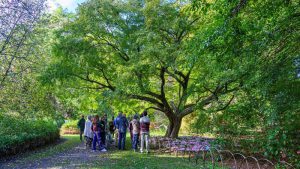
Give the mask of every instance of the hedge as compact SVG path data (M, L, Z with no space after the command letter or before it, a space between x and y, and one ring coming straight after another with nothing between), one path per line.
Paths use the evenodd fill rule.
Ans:
M5 117L0 115L0 152L1 156L4 155L9 155L24 151L29 149L33 149L37 147L42 146L46 144L51 143L59 139L59 130L57 126L53 121L39 120L28 120L14 117L6 116Z
M77 127L78 120L71 120L67 122L62 125L61 130L62 134L79 134L80 132L78 126Z

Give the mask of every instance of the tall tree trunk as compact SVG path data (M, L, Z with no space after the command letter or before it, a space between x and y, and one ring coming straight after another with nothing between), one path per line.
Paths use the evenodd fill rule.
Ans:
M165 135L166 137L177 138L179 133L180 127L181 127L182 117L172 116L174 117L169 117L169 123L168 128Z

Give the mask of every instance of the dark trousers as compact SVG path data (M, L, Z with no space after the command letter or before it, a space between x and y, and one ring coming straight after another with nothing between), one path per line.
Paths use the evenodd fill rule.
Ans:
M118 147L119 150L125 150L125 146L126 132L123 133L119 132Z
M105 145L106 137L106 133L105 132L101 132L100 135L102 144Z
M82 136L84 132L83 130L80 130L80 139L82 142Z
M139 142L138 138L139 140L139 134L133 134L132 147L133 149L137 150L138 140Z

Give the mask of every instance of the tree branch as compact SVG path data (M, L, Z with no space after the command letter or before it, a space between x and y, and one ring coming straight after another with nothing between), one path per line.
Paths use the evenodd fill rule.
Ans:
M134 94L130 94L126 96L130 97L128 98L135 99L148 102L156 105L159 107L164 107L164 105L156 99L150 97L144 96Z
M134 73L137 77L139 81L139 85L142 90L145 90L142 84L143 84L142 77L143 79L142 75L143 74L135 71L134 72ZM156 98L160 100L162 100L162 99L161 95L158 94L151 91L145 91L144 93L151 96Z
M109 88L113 91L115 91L115 87L111 85L111 84L108 78L105 73L103 68L100 68L101 73L102 71L103 76L107 83Z
M220 108L215 111L220 111L224 110L230 105L233 100L235 96L233 95L231 98L223 108Z
M86 75L86 77L84 77L74 74L71 75L80 79L91 83L98 84L99 85L101 89L106 88L111 89L109 90L113 90L115 88L112 89L111 86L109 86L97 81L90 78L89 75Z
M129 61L129 56L124 52L120 50L118 46L112 43L108 40L99 36L97 37L100 39L101 39L107 43L105 44L113 48L119 55L123 60L128 61Z
M240 0L240 1L237 6L234 7L231 12L231 17L233 17L237 15L238 15L238 14L242 8L244 8L246 6L247 0Z
M173 112L166 98L165 93L164 86L165 88L165 75L166 69L167 68L163 67L160 69L160 73L161 85L160 90L161 100L163 104L167 111L168 112L170 113Z
M166 68L166 73L170 75L172 77L179 83L180 83L182 86L184 82L178 77L173 73L171 72L167 69Z
M147 110L152 109L157 110L163 112L163 110L159 108L155 107L149 107L145 109Z

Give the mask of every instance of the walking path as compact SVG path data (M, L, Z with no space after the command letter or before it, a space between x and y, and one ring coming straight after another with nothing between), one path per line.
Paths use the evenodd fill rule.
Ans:
M30 169L35 168L77 168L88 167L93 164L93 159L94 161L96 157L99 162L99 159L105 160L107 156L103 155L106 154L108 155L109 152L104 153L99 151L95 152L91 152L91 150L86 150L85 147L84 143L80 143L70 149L66 151L55 154L41 159L27 159L22 155L18 157L4 161L0 161L0 168L9 168L22 169L26 168ZM97 158L100 154L104 154L100 156L103 158ZM43 150L37 150L39 151L33 153L38 153Z
M4 160L0 158L0 169L23 169L48 168L52 169L77 168L86 168L115 169L163 169L167 168L178 169L192 169L201 167L201 163L197 166L195 162L189 162L187 158L176 157L170 154L158 154L153 151L149 154L136 152L133 152L130 147L130 141L127 140L126 151L119 151L113 146L106 152L101 152L99 151L93 152L89 149L85 149L84 143L80 143L78 136L63 136L61 140L58 143L54 144L21 154L14 156L9 159Z

